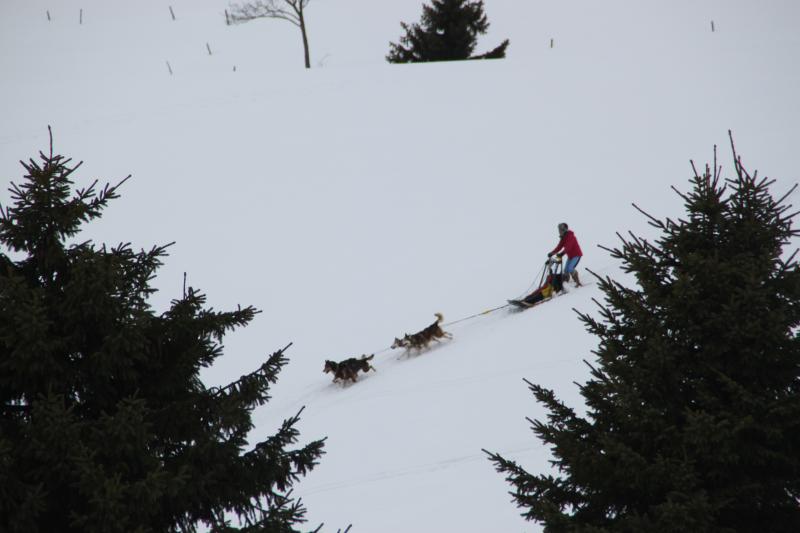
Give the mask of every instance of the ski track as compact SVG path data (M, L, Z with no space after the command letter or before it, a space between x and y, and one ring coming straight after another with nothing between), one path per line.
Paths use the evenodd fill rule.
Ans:
M379 472L370 475L347 479L340 481L318 485L304 485L303 492L305 496L380 482L393 479L453 468L468 463L473 463L487 460L487 455L482 452L473 454L452 457L429 463L413 465ZM509 459L517 459L521 457L527 452L538 450L539 446L523 445L502 450L497 452Z

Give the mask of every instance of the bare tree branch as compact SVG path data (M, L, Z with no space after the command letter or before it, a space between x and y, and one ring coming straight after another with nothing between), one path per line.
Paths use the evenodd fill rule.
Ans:
M303 8L308 4L309 0L255 0L251 2L230 5L230 21L234 24L247 22L259 18L272 18L285 20L299 27L301 24L300 16Z
M304 9L311 0L254 0L238 4L230 4L230 12L226 11L226 24L239 24L260 18L269 18L285 20L296 26L301 30L304 52L305 67L310 69L310 58L308 40L304 15Z

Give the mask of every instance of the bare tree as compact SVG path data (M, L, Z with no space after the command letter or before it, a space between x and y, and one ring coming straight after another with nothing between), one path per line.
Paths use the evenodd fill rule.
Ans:
M234 24L247 22L259 18L272 18L285 20L297 26L301 31L304 50L305 67L310 69L310 57L304 11L310 0L255 0L244 3L230 5L229 23Z

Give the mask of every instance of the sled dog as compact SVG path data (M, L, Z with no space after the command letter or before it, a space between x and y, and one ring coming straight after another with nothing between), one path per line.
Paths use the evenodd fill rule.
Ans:
M360 358L351 358L338 362L326 360L324 368L324 373L333 373L334 377L333 382L345 382L349 380L354 384L357 380L359 370L365 373L371 370L375 371L375 368L368 362L374 358L374 353L368 356L365 354Z
M432 324L420 332L413 334L405 334L403 338L395 338L391 348L405 348L408 354L412 349L416 349L418 353L427 348L431 341L441 342L440 338L452 338L451 334L444 331L440 326L444 316L440 313L435 313L437 320Z

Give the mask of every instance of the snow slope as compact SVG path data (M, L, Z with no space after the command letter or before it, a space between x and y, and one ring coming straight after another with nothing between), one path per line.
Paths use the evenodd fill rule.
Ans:
M657 216L679 216L681 203L668 186L685 187L691 157L702 165L719 143L722 164L730 169L726 130L733 129L744 163L778 179L779 191L798 179L800 9L795 1L566 1L486 0L492 30L478 45L482 51L510 37L509 57L503 61L396 66L383 62L389 43L400 35L399 21L417 20L421 1L314 0L308 10L313 68L305 72L297 30L277 20L225 27L222 1L3 0L0 5L0 175L9 180L22 176L18 161L46 148L48 123L53 126L57 151L86 161L80 177L113 181L132 173L121 198L82 237L143 247L177 241L158 279L154 308L161 309L180 292L184 271L218 309L251 303L264 310L251 327L228 336L225 356L203 376L210 385L226 383L258 365L267 354L292 340L291 361L274 390L274 401L255 413L257 440L303 406L302 439L328 436L327 455L296 491L308 505L311 524L348 525L361 532L442 531L469 532L539 530L522 520L481 448L500 451L538 472L547 468L548 452L531 436L524 418L543 416L522 382L523 377L555 389L568 404L581 408L575 381L583 381L595 340L586 334L571 308L590 312L599 293L592 285L522 314L501 311L447 327L456 338L422 355L406 358L395 351L376 354L375 372L349 388L335 387L321 371L324 360L382 351L399 335L421 329L440 311L449 322L499 305L528 287L556 239L556 223L565 220L574 228L586 255L581 266L623 279L616 266L596 244L614 245L616 232L651 233L631 201Z

